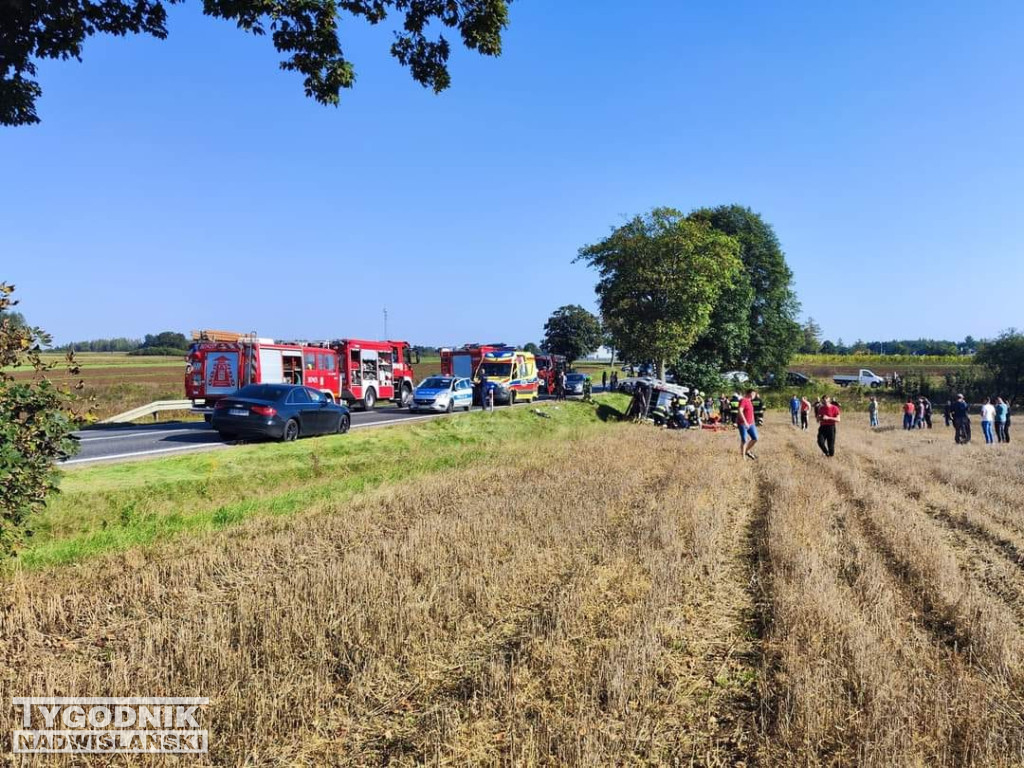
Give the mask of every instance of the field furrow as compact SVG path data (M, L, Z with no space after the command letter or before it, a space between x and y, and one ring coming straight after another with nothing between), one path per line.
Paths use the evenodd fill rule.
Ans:
M764 552L770 568L769 611L766 640L768 718L763 728L776 765L797 754L800 762L887 765L920 762L950 764L1016 764L1023 745L1019 707L1005 706L1013 697L1009 683L972 666L921 601L909 580L913 575L898 558L885 530L874 523L869 501L852 492L857 482L842 459L828 460L815 453L812 438L790 433L762 477L767 505Z

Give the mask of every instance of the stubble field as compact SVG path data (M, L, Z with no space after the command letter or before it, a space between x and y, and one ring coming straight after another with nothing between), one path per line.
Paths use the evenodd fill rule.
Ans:
M324 499L299 515L260 517L222 530L96 558L85 564L18 572L5 578L0 613L0 695L208 695L212 763L229 765L526 764L567 765L1019 765L1024 759L1024 475L1020 445L954 447L950 432L869 431L856 414L841 426L838 455L829 461L817 452L812 435L774 417L763 431L758 461L740 462L735 434L681 433L594 420L525 449L518 443L466 468L448 468L338 500ZM11 712L0 709L0 731L11 733Z

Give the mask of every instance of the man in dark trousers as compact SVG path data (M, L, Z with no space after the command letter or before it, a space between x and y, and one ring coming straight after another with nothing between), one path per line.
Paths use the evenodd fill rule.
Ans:
M602 371L602 390L606 391L607 389L608 376L607 371Z
M962 394L958 394L952 406L952 415L955 432L955 444L966 444L970 442L971 436L971 428L969 416L969 406Z
M817 414L819 425L817 441L819 447L825 456L832 458L835 454L836 432L837 425L841 419L839 406L829 397L822 397L822 404Z

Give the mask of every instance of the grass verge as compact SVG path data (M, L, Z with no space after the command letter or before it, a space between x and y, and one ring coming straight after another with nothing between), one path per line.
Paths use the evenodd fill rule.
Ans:
M609 408L624 410L628 399L618 394L601 397L597 407L579 402L462 415L412 425L306 440L288 444L259 444L222 451L127 464L86 468L69 472L49 505L30 520L32 543L19 557L17 567L30 569L78 562L107 552L148 545L186 532L197 533L222 529L259 515L292 515L319 503L340 503L362 491L388 483L401 484L417 476L501 459L511 453L527 451L539 440L572 440L599 426Z

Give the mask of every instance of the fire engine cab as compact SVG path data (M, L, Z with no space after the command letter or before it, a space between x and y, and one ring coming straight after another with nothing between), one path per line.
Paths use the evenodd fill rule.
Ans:
M508 347L500 342L491 344L467 344L457 349L442 348L440 352L442 374L459 378L466 378L473 379L481 361L485 354L499 351Z
M550 394L554 392L554 378L558 371L565 369L566 358L562 355L544 354L536 356L536 365L538 374L540 391L546 394Z
M185 380L186 397L192 400L194 411L210 414L216 401L252 383L277 383L300 384L319 390L335 400L371 407L379 399L397 399L404 406L411 403L414 373L407 362L408 343L399 341L340 340L329 344L281 343L255 335L221 331L194 331L192 344L188 353Z
M409 363L409 343L402 341L373 341L345 339L330 343L332 348L337 352L342 378L341 398L350 404L357 404L364 408L372 408L377 400L393 400L401 407L411 406L414 386L414 372Z

